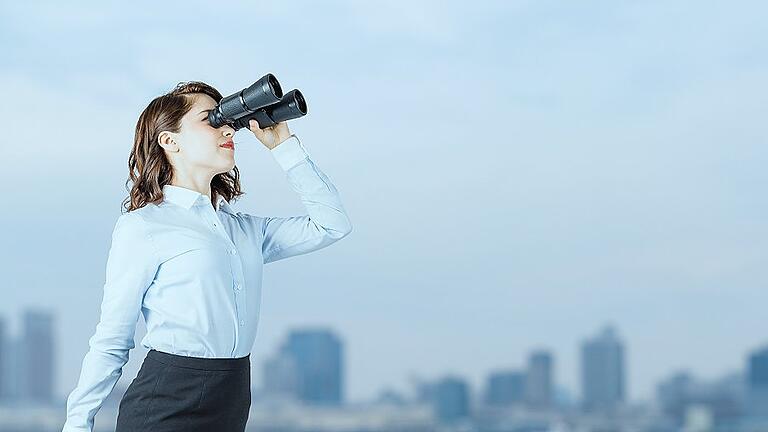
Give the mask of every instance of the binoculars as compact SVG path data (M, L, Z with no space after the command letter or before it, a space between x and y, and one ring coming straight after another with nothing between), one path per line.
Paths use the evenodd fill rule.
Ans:
M268 73L250 86L238 92L222 98L215 108L209 112L208 121L216 129L226 124L237 130L249 127L249 121L254 118L258 123L260 130L286 120L302 117L307 114L307 104L299 89L294 89L283 95L282 88L273 74Z

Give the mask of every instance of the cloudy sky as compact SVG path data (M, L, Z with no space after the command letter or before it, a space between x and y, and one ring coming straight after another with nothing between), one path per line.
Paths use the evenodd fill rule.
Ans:
M21 310L32 306L56 312L58 393L64 398L76 383L79 368L98 318L110 235L126 193L127 160L138 115L152 98L187 80L204 80L230 95L271 71L286 89L299 88L307 98L310 114L289 124L337 187L354 224L353 234L329 248L266 266L258 337L253 348L255 384L262 359L272 353L290 329L307 325L333 327L345 342L347 395L351 401L374 397L384 386L409 392L411 377L435 378L451 372L465 376L478 392L489 370L522 367L531 349L548 348L555 354L556 381L578 396L579 343L612 322L627 345L629 394L634 401L651 397L657 382L682 367L708 379L743 368L747 353L768 343L765 307L767 303L766 140L768 41L764 2L661 1L337 1L323 2L160 2L94 6L84 3L0 2L0 126L3 132L0 171L3 195L0 312L17 332ZM302 204L265 148L245 129L236 134L236 158L247 194L235 206L240 211L279 216L305 213ZM141 320L122 385L133 379L146 351L138 344L145 331Z

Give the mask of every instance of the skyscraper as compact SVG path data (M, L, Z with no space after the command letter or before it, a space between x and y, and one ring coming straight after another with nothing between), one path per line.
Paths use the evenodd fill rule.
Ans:
M469 416L469 394L467 382L457 377L447 376L435 383L434 390L434 402L433 406L435 415L439 421L447 423L462 419Z
M538 350L531 353L528 363L528 370L526 374L525 391L525 399L528 405L533 408L547 408L551 407L553 398L553 384L552 369L553 361L552 356L548 351L542 350Z
M523 403L525 399L525 384L526 378L525 373L516 371L499 371L490 374L487 380L486 388L485 401L488 405L505 406L516 404Z
M298 371L296 363L292 355L282 352L278 352L264 362L263 369L263 390L265 395L274 396L286 396L299 397L298 376Z
M624 348L612 326L606 326L598 335L583 342L581 351L582 381L582 398L583 408L587 411L601 411L612 410L625 400L625 391Z
M9 386L8 382L9 378L9 367L8 363L9 345L6 336L6 323L3 317L0 317L0 401L7 399L9 395Z
M747 406L749 414L756 416L768 416L768 345L749 354L748 358L747 373L747 383L748 397Z
M306 403L328 405L340 405L343 401L343 372L342 345L338 337L329 330L321 329L306 329L291 332L286 342L281 349L283 353L291 356L295 362L298 381L298 397Z
M53 399L54 367L55 363L53 325L53 315L47 312L36 310L25 310L23 316L23 330L21 344L22 348L21 357L24 365L23 380L24 388L23 397L31 402L50 403Z
M6 364L4 373L5 379L4 390L6 400L18 402L22 400L25 396L25 386L24 381L26 378L26 365L22 357L23 349L23 341L19 338L9 337L6 342L5 347L5 360Z
M657 385L657 400L663 412L675 420L678 424L682 424L686 408L695 397L697 383L691 373L686 371L681 371L674 374Z
M727 374L717 379L708 381L700 380L687 371L679 371L659 383L657 387L657 401L664 414L674 422L674 427L683 428L689 414L699 409L703 409L711 415L716 423L725 424L730 423L742 416L744 409L744 397L746 393L746 382L744 374L740 371Z

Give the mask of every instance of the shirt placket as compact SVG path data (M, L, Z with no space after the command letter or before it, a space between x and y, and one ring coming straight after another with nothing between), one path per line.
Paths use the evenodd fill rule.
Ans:
M239 252L226 231L217 213L212 204L209 204L204 207L203 215L212 231L215 232L225 241L232 271L232 281L231 288L234 296L235 304L236 321L235 330L235 340L232 347L231 356L235 354L238 344L242 328L246 325L247 316L246 303L244 288L244 274Z

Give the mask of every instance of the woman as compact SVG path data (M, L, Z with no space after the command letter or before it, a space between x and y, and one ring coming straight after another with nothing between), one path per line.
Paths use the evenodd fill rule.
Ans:
M254 119L248 127L275 158L307 209L308 215L288 217L263 217L232 210L228 202L243 194L234 157L233 128L227 125L215 129L208 121L208 113L223 97L215 88L201 82L188 82L153 100L139 117L129 164L131 188L126 211L116 221L107 263L101 315L84 360L78 383L67 399L67 418L62 432L93 431L94 417L120 377L134 345L135 326L141 311L148 331L140 344L150 350L120 402L116 431L221 431L244 431L250 408L250 351L255 339L259 313L263 264L324 248L346 236L352 228L336 188L314 162L284 121L262 130Z

